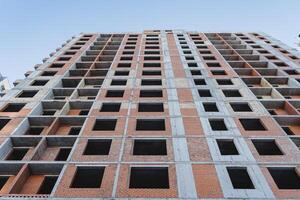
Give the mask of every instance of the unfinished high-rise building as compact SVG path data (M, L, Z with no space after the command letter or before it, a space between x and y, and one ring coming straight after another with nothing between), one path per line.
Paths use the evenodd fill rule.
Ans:
M95 198L132 199L137 198L204 199L243 198L260 199L267 198L300 199L300 57L299 53L267 35L262 33L217 33L187 32L180 30L149 30L142 33L84 33L72 38L41 64L36 66L36 70L27 74L24 80L16 82L16 86L7 92L0 100L0 196L4 198Z

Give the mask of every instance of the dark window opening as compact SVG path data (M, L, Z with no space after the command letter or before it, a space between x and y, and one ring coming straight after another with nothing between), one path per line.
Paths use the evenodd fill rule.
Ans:
M211 127L213 131L224 131L228 130L225 124L223 119L209 119L209 122Z
M142 73L142 75L146 75L145 76L147 75L152 76L156 76L156 75L160 76L161 75L161 71L153 70L149 71L151 70L146 70L148 71L144 70Z
M112 141L111 139L89 139L88 141L85 149L83 155L108 155L109 153Z
M107 90L106 97L123 97L124 93L124 90Z
M287 135L295 135L295 133L288 127L282 127L282 128L285 132Z
M71 188L100 188L101 186L102 181L105 168L106 167L77 167L77 169L71 185Z
M111 83L111 85L119 86L122 85L126 85L127 81L128 80L112 80Z
M30 85L35 86L43 86L47 84L49 80L36 80Z
M165 129L165 120L163 119L137 119L136 126L136 130L139 131L164 131Z
M45 71L40 75L43 76L53 76L58 72L56 71Z
M210 90L204 89L199 89L198 92L199 96L202 97L212 97L211 92L210 94Z
M72 148L60 148L60 149L55 159L55 161L66 161L70 153L71 149Z
M0 178L0 191L6 183L9 178L9 176L5 176L1 175Z
M233 140L227 139L217 139L217 144L219 148L221 155L239 155L239 154L238 150L237 150Z
M140 93L140 97L163 97L163 93L162 90L141 90Z
M218 63L206 63L208 67L220 67L222 66Z
M239 167L227 167L227 170L233 186L233 188L238 189L254 189L254 186L249 175L247 171L247 168Z
M218 79L216 80L219 85L233 85L232 81L230 80L232 79Z
M96 131L113 131L115 130L116 122L117 124L117 119L97 119L94 125L93 130Z
M28 152L29 148L13 148L6 158L5 160L22 160L26 154Z
M161 63L143 63L143 67L161 67Z
M205 79L194 79L195 86L196 85L206 85L206 83Z
M262 123L260 119L239 119L239 120L241 123L243 127L246 131L265 131L266 129Z
M223 94L227 97L242 97L242 96L238 90L222 90Z
M230 103L230 105L235 112L252 112L252 110L248 104L249 103L244 103L238 102L236 103Z
M198 67L197 63L187 63L188 67Z
M51 194L51 193L56 182L58 178L57 176L45 176L43 181L37 193L38 194Z
M139 103L138 106L138 112L164 112L164 108L163 103Z
M211 73L214 75L227 75L226 71L224 70L211 70Z
M218 108L216 104L217 103L203 103L204 110L207 112L219 112Z
M129 71L115 71L114 75L117 76L128 76L129 75Z
M81 128L82 127L71 127L69 132L68 135L79 135Z
M119 112L121 105L121 103L103 103L101 108L100 111L101 112Z
M37 93L39 91L33 91L35 90L29 91L30 90L26 91L22 91L21 94L18 95L18 98L29 98L34 97Z
M141 81L141 85L162 85L162 81L158 79L145 79Z
M44 127L30 127L27 132L26 135L40 135L44 129Z
M25 105L26 104L18 103L10 103L0 112L19 112Z
M1 119L0 117L0 130L2 130L10 120L11 119Z
M62 68L65 64L64 63L60 64L62 63L54 63L48 67L51 68Z
M152 140L148 139L150 140L134 140L133 155L167 155L166 140Z
M132 167L131 170L130 175L130 179L129 188L143 188L148 189L146 188L157 189L159 188L164 189L168 189L169 187L169 181L168 168L166 167Z
M131 67L131 63L120 63L116 66L119 68L130 68Z
M283 155L282 151L279 148L276 143L274 139L268 139L270 140L264 139L253 139L252 142L256 149L260 156L261 155Z
M202 75L201 71L199 70L191 70L191 74L194 75Z
M268 170L277 186L280 189L300 189L300 178L295 168L291 167L277 167L271 168L271 166Z

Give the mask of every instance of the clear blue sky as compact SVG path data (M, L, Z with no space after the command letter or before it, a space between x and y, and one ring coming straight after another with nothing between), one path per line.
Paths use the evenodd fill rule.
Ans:
M33 70L33 66L41 62L42 58L46 57L64 42L72 36L82 32L112 32L141 31L145 29L181 29L203 31L262 31L267 33L294 47L296 46L297 36L300 31L300 0L251 0L247 1L239 0L129 0L81 0L0 0L0 72L4 75L8 77L12 84L15 79L24 78L23 74L29 70Z

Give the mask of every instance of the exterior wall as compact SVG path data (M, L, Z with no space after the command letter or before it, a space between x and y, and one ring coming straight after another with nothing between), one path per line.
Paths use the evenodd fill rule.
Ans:
M229 198L246 199L300 198L300 188L281 189L276 183L269 169L292 169L299 174L300 120L300 54L264 33L214 33L188 32L181 30L146 30L142 33L84 33L72 38L47 59L0 99L0 178L9 176L0 189L0 197L29 198L95 198L132 199L136 198L171 199L225 199ZM159 188L138 188L130 187L133 168L148 168L155 169L166 169L168 180L168 186ZM71 187L80 168L91 169L94 167L104 169L100 187L81 188ZM166 155L133 155L136 140L165 141ZM254 187L239 189L234 186L228 171L232 168L245 170ZM86 155L87 147L90 141L111 140L108 152L101 155ZM253 143L257 141L273 141L282 154L274 155L262 155ZM225 155L221 153L218 141L233 141L238 154ZM139 107L141 102L163 105L163 111L155 112L154 106L142 113ZM42 184L50 177L54 176L55 180L49 193L41 193ZM28 149L21 159L11 159L13 150ZM103 111L103 106L113 103L119 105L118 111ZM225 129L221 130L211 124L216 120L225 122ZM142 125L149 130L138 130L139 122L146 122L152 120L150 125ZM217 111L208 111L207 104L216 106ZM243 119L248 123L252 118L256 123L244 126ZM249 106L250 110L240 108L241 103ZM9 105L22 104L19 110ZM157 180L162 177L147 174ZM148 91L154 91L154 96L150 97ZM66 149L66 154L59 154ZM93 176L85 175L92 180ZM155 123L163 121L163 125ZM260 129L258 122L263 125ZM65 159L59 160L60 155ZM239 105L237 109L232 105Z

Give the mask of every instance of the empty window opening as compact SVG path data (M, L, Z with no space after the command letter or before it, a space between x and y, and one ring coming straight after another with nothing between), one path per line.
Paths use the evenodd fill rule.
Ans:
M49 80L36 80L30 85L33 86L43 86L47 84Z
M117 119L97 119L94 125L93 130L96 131L113 131L115 130L116 122L117 124Z
M125 56L127 57L121 57L120 60L132 60L134 58L130 56Z
M266 129L262 123L260 119L239 119L239 120L241 123L244 129L248 131L265 131Z
M129 188L133 188L158 189L168 189L169 187L169 181L168 168L166 167L131 167L130 178Z
M226 71L224 70L211 70L211 73L214 75L227 75Z
M9 176L5 176L1 175L0 178L0 191L6 183L9 178Z
M141 85L147 85L145 86L152 85L162 85L162 81L158 79L144 79L141 81Z
M143 63L143 67L161 67L161 63Z
M120 63L116 66L119 68L130 68L131 67L131 63Z
M55 159L55 161L66 161L70 153L71 149L72 148L60 148L60 149Z
M101 108L100 111L101 112L118 112L120 111L121 103L103 103Z
M139 131L164 131L165 129L165 120L163 119L137 119L136 126L136 130Z
M140 139L138 140L134 140L133 155L167 155L166 140L145 140Z
M199 70L191 70L191 74L194 75L202 75L201 71Z
M21 148L17 147L19 148L13 148L6 158L5 160L22 160L27 153L29 149L30 148Z
M238 112L252 112L252 110L248 104L249 103L235 102L234 103L230 103L231 108L232 106L233 111Z
M211 92L210 94L210 90L206 89L199 89L198 92L199 96L202 97L212 97Z
M206 63L208 67L220 67L222 66L218 63Z
M10 103L0 112L19 112L25 105L26 104L18 103Z
M196 85L206 85L206 83L205 79L194 79L195 86Z
M140 93L140 97L163 97L163 93L162 90L141 90Z
M64 63L60 64L62 63L54 63L48 67L51 68L62 68L65 64Z
M40 135L44 129L44 127L30 127L27 132L26 135Z
M223 119L209 119L209 122L211 127L213 131L224 131L228 130Z
M124 93L124 90L107 90L106 97L123 97Z
M57 110L55 110L45 109L44 111L43 109L42 115L47 115L51 116L55 114Z
M295 135L295 133L288 127L282 127L282 128L287 135Z
M29 90L25 91L27 90L23 91L18 95L18 98L29 98L34 97L37 93L39 91L31 90L33 91Z
M58 178L58 176L45 176L43 181L37 193L38 194L51 194L51 193L56 182Z
M218 108L216 104L217 103L210 102L212 103L209 102L207 103L203 103L203 105L205 112L219 112Z
M282 151L279 148L276 143L275 139L253 139L252 142L256 149L260 156L261 155L283 155Z
M80 111L79 114L80 115L88 115L89 111L89 110L84 109Z
M160 60L160 56L146 56L145 55L144 60Z
M221 155L239 155L239 154L238 150L237 150L233 140L231 139L217 139L217 144L220 151Z
M111 139L89 139L88 141L85 149L83 155L108 155L109 153L112 141Z
M164 112L164 108L163 103L139 103L138 106L138 112Z
M112 80L111 83L112 86L115 86L126 85L127 81L128 80Z
M197 63L187 63L188 67L198 67Z
M105 168L106 167L77 167L77 169L74 177L72 181L71 188L100 188L101 186L102 181Z
M71 127L69 133L68 131L68 135L79 135L80 131L81 131L81 127Z
M42 72L41 76L53 76L58 72L56 71L46 71Z
M255 189L251 179L247 171L247 168L241 167L227 167L227 170L232 184L234 189Z
M233 85L232 81L230 80L232 79L218 79L216 80L219 85Z
M270 173L274 181L279 189L300 189L300 178L295 168L293 167L272 167L268 168L268 170Z
M227 97L242 97L242 96L238 90L222 90L223 94Z
M115 71L114 75L117 76L128 76L129 75L129 71Z
M155 70L143 70L142 73L142 75L147 76L157 76L155 75L160 76L161 75L161 71Z

